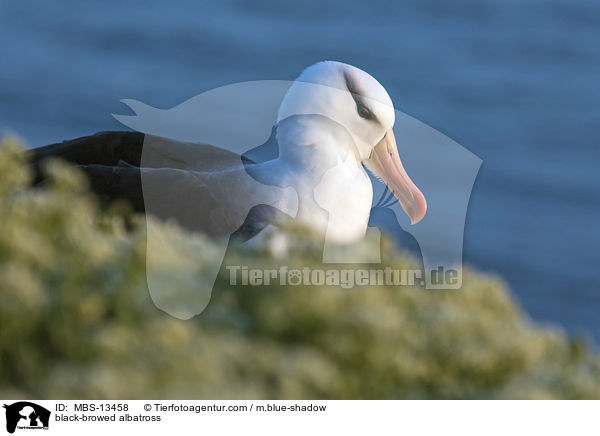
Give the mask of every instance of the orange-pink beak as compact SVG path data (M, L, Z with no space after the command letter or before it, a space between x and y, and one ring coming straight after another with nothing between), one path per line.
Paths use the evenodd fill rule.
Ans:
M374 148L372 156L367 162L368 164L386 184L398 200L403 209L411 220L411 224L415 224L422 220L426 213L427 209L427 205L425 197L412 181L404 168L399 155L393 130L389 129L384 137Z

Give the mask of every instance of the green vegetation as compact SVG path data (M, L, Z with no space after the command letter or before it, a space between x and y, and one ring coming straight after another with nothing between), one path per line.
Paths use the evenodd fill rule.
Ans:
M600 360L581 342L569 340L561 331L535 325L524 316L501 282L467 270L462 291L433 292L415 288L367 287L352 288L284 286L254 287L228 287L226 274L218 283L207 311L190 321L179 321L158 310L151 301L145 282L145 223L138 217L129 217L116 209L101 211L86 191L83 176L59 162L49 162L47 169L51 182L43 188L30 189L28 169L15 141L5 140L0 146L0 296L0 397L9 398L220 398L600 398ZM164 275L175 265L171 286L196 274L189 250L179 256L178 245L193 237L174 226L157 223L171 238L164 238L165 252L170 254ZM321 255L316 242L291 228L289 237L303 243L289 255L288 264L315 265ZM267 249L235 249L228 255L234 264L270 267L275 260ZM411 260L389 250L394 268L411 267Z

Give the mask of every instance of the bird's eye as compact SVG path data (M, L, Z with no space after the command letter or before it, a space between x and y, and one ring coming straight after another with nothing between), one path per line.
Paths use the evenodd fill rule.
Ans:
M360 117L365 118L363 119L371 120L376 119L374 115L366 106L362 105L358 105L357 107L357 111Z

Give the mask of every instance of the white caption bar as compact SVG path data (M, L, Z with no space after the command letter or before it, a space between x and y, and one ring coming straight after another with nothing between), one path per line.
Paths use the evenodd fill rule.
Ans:
M5 400L1 423L3 430L20 436L33 435L74 435L139 434L146 435L161 434L216 434L305 435L309 432L319 434L348 434L471 435L530 435L599 434L596 416L600 405L595 401L580 402L570 401L296 401L194 401L162 400L140 401L73 401Z

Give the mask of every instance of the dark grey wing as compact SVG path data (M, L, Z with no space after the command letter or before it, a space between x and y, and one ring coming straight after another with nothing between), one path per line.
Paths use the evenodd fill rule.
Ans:
M144 212L144 206L139 168L166 168L205 171L219 170L239 166L242 161L240 155L206 144L181 142L137 132L117 131L107 131L29 150L32 157L30 163L34 173L34 185L43 181L42 161L51 157L59 158L77 166L87 174L92 191L105 203L118 199L124 199L130 202L136 211Z
M41 165L44 160L50 157L56 157L77 165L88 165L117 166L120 161L139 167L141 159L144 138L144 134L137 132L112 131L108 132L100 132L93 135L78 138L36 148L30 150L32 167L35 173L36 182L40 181L43 177Z
M137 212L150 214L164 220L172 220L191 231L200 231L211 236L225 236L234 232L241 226L243 227L244 217L247 212L243 207L237 208L211 186L210 176L206 173L170 168L140 168L121 162L116 166L109 166L92 164L78 166L88 177L92 191L105 205L117 200L124 200L130 203Z
M205 143L176 141L171 139L152 135L145 135L140 165L139 166L146 168L170 168L199 171L214 171L227 169L232 167L239 166L242 160L240 155L218 147ZM250 160L249 163L255 163Z
M30 150L32 156L31 163L40 178L40 165L43 160L49 157L57 157L77 165L92 165L117 166L121 161L137 167L191 169L201 171L210 171L216 168L224 168L239 164L241 159L240 155L231 152L209 144L174 141L169 139L137 132L115 131L108 131L36 148Z
M277 225L279 221L296 213L294 206L289 205L289 195L295 195L295 192L274 186L265 185L257 181L246 172L242 163L226 171L206 172L166 168L141 168L141 175L144 206L147 213L163 219L176 221L180 225L192 231L199 231L211 237L229 236L237 231L237 235L249 239L269 224ZM129 170L125 168L116 172L124 171L127 175Z
M88 178L92 192L99 198L102 203L107 205L117 200L124 200L131 204L131 205L136 212L145 213L141 174L140 168L122 162L115 166L110 166L93 164L89 165L78 165L78 168L84 172Z
M42 179L41 164L47 157L57 157L75 164L88 176L91 189L105 203L120 199L128 201L136 211L149 213L164 219L174 219L188 229L201 231L212 236L234 235L248 239L283 216L275 207L282 194L275 186L266 186L251 175L246 169L253 166L253 160L207 144L181 142L135 132L102 132L93 135L33 149L32 165L35 169L37 182ZM273 134L268 142L272 153ZM264 158L267 154L261 149L259 154Z

